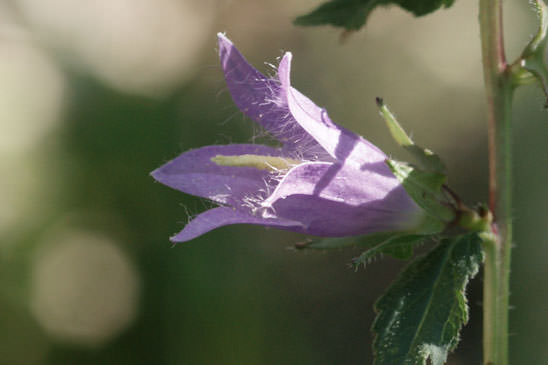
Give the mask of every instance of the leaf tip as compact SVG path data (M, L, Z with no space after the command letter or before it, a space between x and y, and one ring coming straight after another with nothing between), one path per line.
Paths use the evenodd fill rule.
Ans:
M384 106L384 101L382 97L376 97L375 99L377 107L381 108L382 107Z

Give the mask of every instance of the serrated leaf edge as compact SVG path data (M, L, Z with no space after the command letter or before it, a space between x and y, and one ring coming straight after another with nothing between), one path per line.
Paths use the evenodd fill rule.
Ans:
M444 364L450 351L454 350L460 339L457 333L457 337L453 338L446 346L440 346L432 344L424 344L419 347L419 354L423 354L423 365L429 358L433 363L433 365L440 365ZM465 294L466 288L470 280L478 273L481 263L484 259L484 255L482 250L480 263L475 262L470 265L470 271L464 277L461 288L459 288L457 300L455 304L460 307L462 304L464 316L459 331L467 323L469 318L468 311L468 302ZM379 301L397 284L403 273L428 255L428 253L423 256L408 264L393 283L388 288L383 296L376 301L374 308L377 315L372 325L372 329L375 334L373 344L375 345L379 336L391 326L389 325L381 332L376 332L374 329L377 322L383 309L378 308ZM446 251L443 260L444 264L438 266L441 270L444 267L451 256L459 241L455 241L450 249ZM408 350L406 356L410 355L418 334L424 323L425 315L423 314L418 329L415 333ZM433 353L431 350L424 352L430 345L438 349L445 349L445 354L441 354L443 359L436 356L436 358L431 357ZM426 308L431 308L432 300L432 294L431 294ZM445 328L448 324L447 320L443 326L442 334L445 332ZM440 274L433 287L438 287ZM373 345L373 351L376 358L378 352ZM477 236L480 241L485 241L481 236ZM391 324L395 318L391 318ZM434 289L430 292L434 294ZM427 313L426 309L423 313ZM377 364L376 359L374 364Z

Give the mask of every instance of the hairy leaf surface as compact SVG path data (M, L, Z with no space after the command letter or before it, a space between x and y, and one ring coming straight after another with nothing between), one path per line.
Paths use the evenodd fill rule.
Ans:
M432 236L422 235L407 235L394 236L378 244L364 252L358 257L353 260L353 264L356 269L361 265L364 266L376 257L383 254L387 254L395 258L403 260L407 260L411 258L413 254L413 247L422 243L429 239Z
M376 365L397 365L401 364L418 365L425 365L429 358L434 365L442 365L446 360L448 352L454 349L458 342L460 329L468 321L468 311L465 290L467 283L478 271L483 258L480 239L477 234L468 234L444 240L427 255L415 261L402 272L397 280L377 302L375 308L378 314L372 329L375 334L374 348Z

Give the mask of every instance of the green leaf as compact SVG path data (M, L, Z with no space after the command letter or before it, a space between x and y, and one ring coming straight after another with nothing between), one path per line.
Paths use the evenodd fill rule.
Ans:
M425 365L429 358L434 365L442 365L446 360L448 353L456 347L459 339L459 331L468 320L468 311L465 290L468 281L475 276L483 259L481 240L476 233L445 239L429 253L408 266L375 305L375 309L378 314L372 328L375 338L373 346L376 365L397 365L401 364L418 365Z
M409 153L415 157L421 167L428 171L446 175L446 168L440 157L430 150L416 145L409 135L408 135L384 102L382 98L377 98L376 101L381 115L385 121L392 136L397 143L406 149Z
M431 236L421 235L398 235L387 239L364 252L358 257L353 260L353 266L357 269L362 265L365 267L369 262L379 255L386 254L398 259L407 260L411 258L413 254L413 248L418 244L422 243Z
M295 24L307 26L314 25L330 25L342 27L348 30L358 30L364 25L371 11L378 6L397 5L404 9L408 10L416 16L421 16L432 12L442 7L450 7L454 2L454 0L332 0L321 5L310 13L299 17L295 20Z
M441 8L448 8L454 4L454 0L395 0L394 3L397 4L404 9L407 10L416 16L421 16L426 15Z
M455 219L455 211L448 203L445 195L442 189L443 185L446 181L446 175L438 173L422 171L408 164L389 159L388 158L387 163L406 191L411 197L426 213L427 217L421 228L417 233L438 233L444 230L447 224L451 222Z
M372 0L368 1L356 0L332 0L321 5L309 14L298 17L294 23L297 25L307 26L318 25L325 25L329 24L335 26L344 28L348 30L358 30L363 26L370 12L377 6L387 1L383 0Z
M521 67L531 73L540 82L544 92L548 98L548 95L548 22L548 8L543 0L535 0L533 3L539 15L540 23L538 31L521 55Z

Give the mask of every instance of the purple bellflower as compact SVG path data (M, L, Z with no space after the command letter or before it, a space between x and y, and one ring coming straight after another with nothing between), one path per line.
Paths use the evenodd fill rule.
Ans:
M251 144L214 145L188 151L152 172L152 176L158 181L177 190L211 200L220 206L201 213L187 224L182 231L171 238L174 243L188 241L218 227L234 224L256 224L318 236L329 237L349 236L392 231L416 231L422 222L426 214L411 198L386 164L387 156L378 148L361 137L333 123L325 111L290 85L291 53L284 53L275 77L266 77L249 64L228 38L218 33L219 54L227 85L235 103L242 112L260 125L282 145L278 148Z

